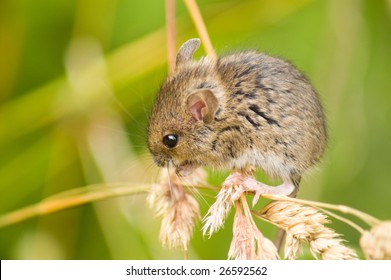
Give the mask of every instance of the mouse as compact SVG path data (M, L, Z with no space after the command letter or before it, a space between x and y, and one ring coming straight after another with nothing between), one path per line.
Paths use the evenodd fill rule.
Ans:
M254 193L253 205L257 202L261 194L296 196L302 175L321 160L327 141L326 125L324 111L317 93L305 75L289 62L283 59L255 51L242 51L220 56L214 60L206 56L196 60L192 57L201 44L200 39L194 38L185 42L178 50L175 69L163 82L153 104L147 127L147 140L148 148L157 166L174 168L179 176L187 176L198 167L208 167L212 169L223 170L228 169L232 173L223 181L223 186L239 186L233 198L238 199L245 191ZM270 177L280 179L282 183L275 187L255 180L255 173L260 168Z

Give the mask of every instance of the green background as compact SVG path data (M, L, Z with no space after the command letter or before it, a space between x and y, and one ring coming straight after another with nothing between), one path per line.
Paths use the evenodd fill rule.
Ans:
M154 97L167 72L165 31L164 1L154 0L83 0L1 0L0 5L0 215L37 202L48 196L73 188L104 182L152 183L157 181L157 170L153 165L145 145L147 117ZM351 0L277 0L204 0L198 1L216 51L220 53L252 48L289 59L310 78L319 93L324 104L328 121L330 140L323 162L303 180L300 198L348 205L383 219L391 218L391 125L391 1ZM156 218L145 202L145 194L93 203L0 229L0 259L175 259L183 257L180 251L162 248L158 240L160 219ZM196 227L189 254L191 259L226 259L232 235L232 214L225 227L209 239L202 237L200 222ZM182 1L177 1L178 45L197 34ZM358 247L359 233L344 224L333 220L332 226L354 247ZM264 223L259 223L260 228L265 235L272 239L276 229ZM211 181L218 185L227 173L211 172ZM199 200L203 216L213 199ZM201 57L203 49L195 55Z

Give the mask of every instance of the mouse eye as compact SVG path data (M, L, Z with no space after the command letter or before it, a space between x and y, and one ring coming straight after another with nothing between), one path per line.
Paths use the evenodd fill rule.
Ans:
M178 140L178 135L174 134L168 134L163 137L163 143L166 147L170 148L174 148L177 144Z

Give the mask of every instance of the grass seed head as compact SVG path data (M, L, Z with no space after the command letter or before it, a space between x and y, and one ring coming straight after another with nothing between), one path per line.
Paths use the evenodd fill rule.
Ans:
M383 221L376 225L369 231L365 231L363 235L361 236L360 241L360 245L367 259L376 260L391 260L391 221Z
M343 241L335 231L325 226L329 221L326 215L311 207L305 206L298 203L286 201L273 201L264 207L260 213L263 217L279 227L285 230L287 234L285 246L285 257L289 259L296 259L302 252L302 247L304 243L308 243L311 251L314 256L320 255L324 259L336 259L340 260L351 259L357 259L355 251L343 245Z

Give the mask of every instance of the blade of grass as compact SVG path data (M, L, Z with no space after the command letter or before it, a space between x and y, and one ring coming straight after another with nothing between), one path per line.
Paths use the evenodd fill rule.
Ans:
M28 206L0 216L0 228L8 226L36 217L53 213L70 208L97 201L115 197L133 195L145 193L150 189L150 185L142 184L132 185L128 183L118 183L116 184L101 184L84 187L58 194L52 197L50 197L36 204Z
M217 56L213 48L208 32L201 14L198 6L195 0L184 0L184 2L191 16L198 33L208 56L213 60L215 60Z
M176 50L176 28L175 21L176 23L175 17L176 19L175 12L175 0L166 0L166 22L167 28L166 26L167 34L167 52L169 71L173 72L175 68Z

